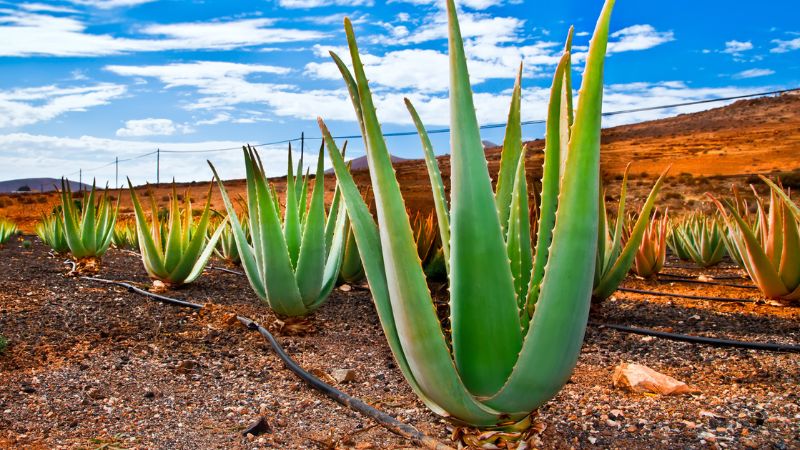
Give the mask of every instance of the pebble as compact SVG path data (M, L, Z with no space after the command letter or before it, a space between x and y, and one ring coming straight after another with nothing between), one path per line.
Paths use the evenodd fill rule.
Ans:
M339 383L345 383L356 380L356 372L351 369L335 369L330 375Z

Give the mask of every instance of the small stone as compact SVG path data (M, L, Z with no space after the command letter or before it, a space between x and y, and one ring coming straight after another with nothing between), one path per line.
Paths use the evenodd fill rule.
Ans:
M332 372L331 376L339 383L345 383L356 380L356 374L354 370L350 369L337 369Z
M348 292L352 290L352 288L350 285L346 284L341 284L343 285L339 286L339 290L343 292Z
M588 440L590 443L594 445L597 441L597 438L593 437L589 437Z
M250 436L256 436L267 433L271 433L271 427L263 416L260 416L253 422L243 431L243 434L249 437Z

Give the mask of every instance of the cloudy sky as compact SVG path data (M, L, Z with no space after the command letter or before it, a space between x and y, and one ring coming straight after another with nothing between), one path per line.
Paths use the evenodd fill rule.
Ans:
M169 153L165 151L206 150L283 140L300 136L319 137L315 117L324 117L335 135L357 134L357 126L343 84L327 53L332 49L345 57L342 18L353 19L385 132L412 130L402 97L411 97L428 128L448 126L445 18L440 0L249 0L233 1L124 0L0 1L0 179L68 175L75 180L81 167L85 178L114 184L114 158L120 157L120 176L129 175L137 183L155 179L155 155L145 155L161 148L161 179L204 180L211 178L205 159L213 160L225 178L243 176L240 151ZM747 4L725 0L651 2L619 0L614 13L606 76L605 111L682 102L800 86L800 21L794 0L767 0ZM588 39L601 6L601 0L461 0L460 15L480 123L504 122L517 65L524 62L523 119L542 119L550 77L570 23L576 27L574 60L579 71ZM640 121L711 107L719 104L610 117L605 126ZM390 150L401 157L422 157L417 137L390 138ZM267 170L274 175L285 172L285 146L263 149ZM448 135L435 137L437 153L448 152ZM527 138L541 137L542 126L532 125L523 129ZM483 138L501 143L503 130L487 130ZM363 154L357 142L352 142L351 157ZM310 140L314 152L319 140Z

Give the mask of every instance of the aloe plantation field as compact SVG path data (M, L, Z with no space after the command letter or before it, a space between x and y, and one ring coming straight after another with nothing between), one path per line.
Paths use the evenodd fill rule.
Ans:
M329 71L358 132L349 136L338 109L320 108L314 137L197 151L190 158L206 160L206 182L138 184L138 172L114 174L115 190L100 183L76 184L66 175L47 193L18 188L0 201L0 447L113 449L278 448L366 449L701 448L799 448L800 442L800 209L795 192L800 185L800 98L792 87L752 93L610 112L603 100L618 98L618 55L654 40L673 41L674 35L641 25L618 29L614 17L627 19L625 1L584 2L578 28L564 27L544 72L527 72L532 48L503 88L502 125L484 123L486 69L475 27L488 5L440 3L434 33L441 33L447 129L440 128L424 95L387 96L373 50L377 38L362 35L365 16L342 17L341 46L324 48ZM611 116L660 110L734 100L692 114L602 129ZM407 117L406 145L418 149L415 158L394 157L397 134L383 126L390 100ZM730 40L713 56L732 55L741 64L754 44ZM227 51L248 27L273 25L272 19L249 19L218 45ZM41 13L78 14L65 5L35 4L22 9ZM195 129L159 121L163 134L194 133ZM526 119L531 98L539 97L541 122ZM774 55L793 51L794 42L772 39ZM762 69L729 76L740 81L775 74ZM169 87L184 86L197 74L171 74ZM137 137L143 123L128 123L116 136ZM229 121L234 108L221 105L219 117L196 125ZM496 130L502 145L486 143L486 130ZM528 87L531 77L547 80L539 91ZM541 139L532 140L528 126L541 125ZM191 31L145 31L176 35L170 45ZM778 134L783 137L765 157L763 151ZM436 153L444 133L450 151ZM416 20L405 12L397 20L410 25ZM121 5L98 2L96 8L113 10ZM285 39L313 31L286 30ZM393 28L394 38L403 40L408 32ZM155 153L159 182L162 149ZM276 157L281 159L281 176L274 175ZM226 75L245 69L226 65ZM408 76L424 90L426 81Z

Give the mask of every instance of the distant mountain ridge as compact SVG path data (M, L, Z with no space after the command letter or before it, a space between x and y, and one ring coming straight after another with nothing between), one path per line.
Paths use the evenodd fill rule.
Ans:
M61 179L51 178L24 178L19 179L0 181L0 193L8 193L20 191L21 188L28 187L31 192L50 192L61 188ZM74 191L78 191L82 185L84 189L91 189L91 185L84 184L74 181L70 181L70 188Z

